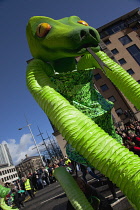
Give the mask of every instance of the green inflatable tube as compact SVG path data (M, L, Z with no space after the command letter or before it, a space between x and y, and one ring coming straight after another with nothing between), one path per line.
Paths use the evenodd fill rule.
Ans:
M71 105L67 100L58 93L51 87L51 83L45 72L42 68L45 64L39 60L34 60L28 65L27 72L27 84L29 89L35 98L38 103L42 108L55 126L62 134L65 139L85 158L96 168L102 173L113 181L131 201L133 203L139 208L140 190L138 186L140 176L140 164L139 157L135 155L127 149L116 142L117 141L106 133L96 124L90 119ZM137 196L134 196L136 192Z
M125 96L139 109L140 109L140 102L139 104L140 98L140 85L137 81L133 79L133 77L126 72L123 68L107 56L103 51L100 51L95 54L101 59L101 61L104 63L109 67L104 67L104 72L106 75L117 88L121 91L122 91ZM87 63L89 67L94 66L94 68L100 68L102 71L102 69L98 63L93 57L90 53L82 58L81 59L78 64L78 68L80 69L84 69L87 65Z
M93 208L88 201L84 194L80 189L76 182L73 178L66 170L64 167L59 167L54 170L54 175L59 182L62 187L66 193L66 194L72 205L76 210L93 210Z
M85 70L97 68L101 68L95 58L86 51L85 48L79 48L79 36L82 44L81 46L86 46L92 42L92 49L101 60L103 62L108 66L104 68L105 73L107 76L137 108L140 108L140 85L119 65L113 61L103 52L99 51L98 45L99 41L99 36L95 29L89 26L84 21L84 26L81 26L81 20L79 26L79 18L75 16L71 16L73 17L61 19L57 21L46 17L33 17L27 26L27 36L31 53L35 59L30 62L27 68L26 79L28 88L35 99L54 125L60 132L69 144L93 166L106 176L121 189L121 190L135 206L138 209L140 209L140 189L139 185L140 175L140 161L139 157L128 150L102 129L95 122L72 105L67 99L57 92L58 88L52 80L51 75L55 75L56 71L64 73L74 69L78 70ZM74 68L74 57L79 55L84 55ZM48 23L50 24L48 29ZM75 46L77 43L77 49ZM41 23L43 21L46 23Z

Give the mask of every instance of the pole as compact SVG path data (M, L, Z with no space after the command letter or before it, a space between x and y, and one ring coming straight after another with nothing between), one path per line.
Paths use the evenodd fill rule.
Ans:
M53 135L53 140L56 146L57 153L59 157L63 158L64 157L61 150L59 145L55 139L54 140L54 136Z
M58 158L60 158L59 152L58 149L57 144L54 138L52 136L52 141L54 146L55 144L54 148L56 152Z
M50 158L51 160L51 154L46 144L45 139L44 139L42 134L44 133L41 133L41 132L38 126L37 126L39 131L39 135L38 136L40 135L42 139L45 146L47 152L48 152Z
M55 150L54 145L53 145L49 136L46 130L47 135L53 149L55 155L58 159L58 155L56 151Z
M38 153L39 155L43 166L45 166L41 155L36 142L35 138L33 134L30 126L32 124L29 124L27 119L25 115L24 114L25 118L26 121L27 125L27 126L29 130L35 145ZM21 129L22 129L22 128L21 127Z

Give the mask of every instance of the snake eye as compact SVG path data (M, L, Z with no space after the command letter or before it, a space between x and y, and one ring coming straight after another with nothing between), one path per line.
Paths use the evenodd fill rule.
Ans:
M82 20L78 21L77 22L86 26L90 26L89 25L86 21Z
M48 23L42 23L38 25L36 32L37 36L41 38L47 35L51 28L51 24L50 26Z

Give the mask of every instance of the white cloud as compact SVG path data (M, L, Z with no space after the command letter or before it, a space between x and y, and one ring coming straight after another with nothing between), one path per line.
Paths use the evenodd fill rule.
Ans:
M36 149L33 149L35 146L31 136L31 134L24 134L21 138L18 144L15 139L10 139L7 141L2 141L2 144L7 144L8 147L14 163L15 165L19 163L22 159L26 159L25 158L26 153L28 156L32 156L37 154L37 153Z

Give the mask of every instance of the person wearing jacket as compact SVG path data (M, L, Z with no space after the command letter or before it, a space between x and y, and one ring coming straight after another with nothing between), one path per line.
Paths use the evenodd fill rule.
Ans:
M30 180L31 179L25 178L27 177L22 177L22 181L24 182L24 187L27 192L28 192L29 196L33 199L35 196L33 191L32 184Z
M24 207L25 193L20 193L21 189L20 191L15 190L17 189L12 189L12 194L11 194L13 198L13 202L16 206L16 207L20 209L22 207Z

